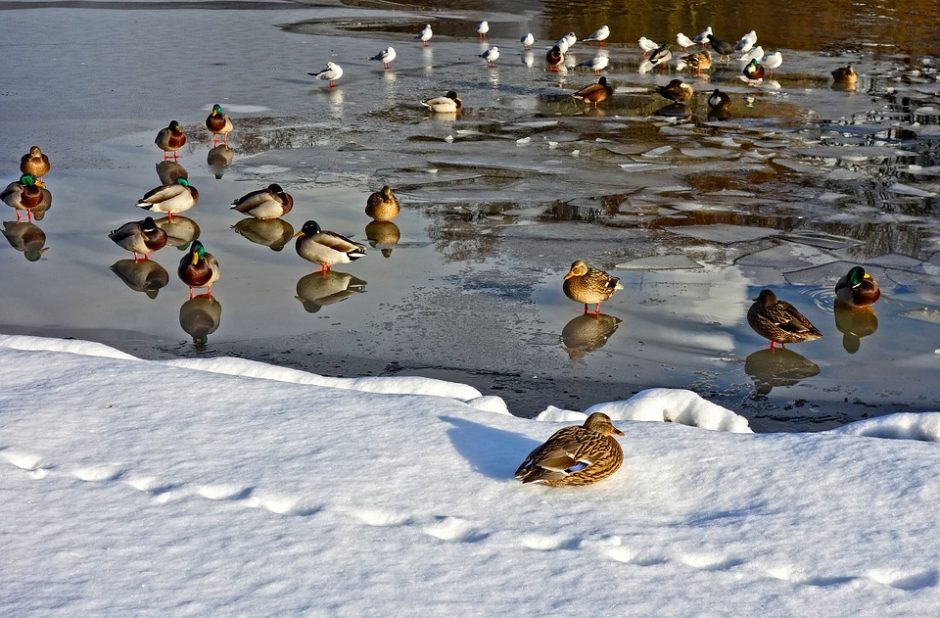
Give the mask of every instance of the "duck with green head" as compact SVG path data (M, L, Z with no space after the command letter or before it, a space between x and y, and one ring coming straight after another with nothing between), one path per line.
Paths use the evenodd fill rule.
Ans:
M747 314L747 320L752 329L760 335L770 340L770 349L774 348L775 344L797 343L816 340L822 337L822 333L801 313L791 304L782 300L778 300L775 294L770 289L763 289L754 301Z
M765 74L764 66L760 64L756 58L750 61L743 69L743 75L750 81L758 81L762 80Z
M310 220L305 223L302 228L295 236L297 240L295 246L298 255L307 260L321 265L321 271L324 275L334 264L348 263L363 257L366 253L366 247L332 231L322 231L317 222Z
M138 253L142 255L144 260L148 259L149 254L162 248L167 244L168 235L164 230L157 226L153 218L147 217L142 221L129 222L114 230L109 233L109 238L119 246L133 253L135 262L138 261Z
M172 220L172 215L184 212L192 208L197 202L199 198L199 192L195 187L191 186L187 179L178 177L175 183L160 186L153 189L144 195L142 199L137 202L136 206L152 212L167 213L168 218Z
M174 160L178 158L177 152L186 144L187 138L180 124L176 120L172 120L168 126L160 130L155 139L155 143L163 152L163 158L166 159L171 155Z
M45 212L51 205L52 196L48 190L30 174L23 174L20 179L9 184L0 195L0 200L16 210L17 223L21 220L21 212L25 212L28 220L32 220L34 211L39 212Z
M220 269L218 261L213 255L205 251L203 244L199 240L193 241L188 252L181 260L177 271L180 278L189 288L189 296L193 299L193 288L207 288L207 294L211 296L212 285L220 279Z
M217 143L220 135L224 144L227 144L228 135L233 129L233 125L228 115L224 113L220 104L214 104L210 114L206 120L206 125L208 129L212 134L213 138L213 146Z
M291 195L285 192L279 184L270 184L267 188L251 192L233 201L232 209L244 214L249 215L257 219L266 220L279 218L292 210L293 204L293 199Z
M868 307L875 303L880 297L880 289L875 279L860 266L855 266L849 270L847 274L840 278L835 287L836 299L851 308L861 308Z

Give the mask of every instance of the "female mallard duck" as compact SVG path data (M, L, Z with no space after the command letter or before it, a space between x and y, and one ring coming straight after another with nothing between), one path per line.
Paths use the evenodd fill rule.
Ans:
M228 115L224 113L220 104L214 104L210 114L206 120L206 126L213 136L213 145L217 144L218 136L222 137L223 143L227 144L228 135L233 129L233 125Z
M391 221L400 214L400 205L396 197L393 193L390 187L386 185L382 187L381 191L374 192L368 197L365 213L375 221L380 221L384 222Z
M550 72L559 72L564 62L564 53L559 45L555 45L546 53L546 60Z
M566 427L556 432L544 443L531 452L515 472L515 478L525 483L543 483L550 486L579 486L591 484L609 477L618 470L623 461L623 450L611 434L624 435L622 431L613 426L611 419L605 414L597 412L590 415L581 426Z
M580 89L572 94L575 99L579 99L591 103L595 108L598 103L603 101L610 97L613 93L613 88L609 86L606 77L602 76L596 84L591 84Z
M174 159L178 158L176 151L180 150L185 144L187 140L185 133L179 123L174 119L168 126L160 130L156 136L155 143L160 149L164 151L163 158L166 159L171 152Z
M856 266L849 270L847 274L840 278L835 287L836 298L849 307L856 308L867 307L875 303L880 298L880 290L878 285L871 274L865 272L864 267Z
M138 261L137 253L143 254L143 259L147 259L149 254L162 248L167 244L168 235L163 229L159 228L151 217L146 217L143 221L131 222L125 224L109 233L109 238L121 247L133 253L135 262Z
M265 220L278 218L290 212L293 206L293 199L291 195L283 191L282 187L277 184L270 184L267 188L251 192L233 201L232 209L255 218Z
M563 290L568 297L576 302L584 304L584 314L588 313L588 304L595 304L594 315L599 316L600 304L610 298L616 290L624 289L618 279L599 269L591 268L582 260L577 260L571 266L570 271L564 276Z
M665 86L657 86L655 91L665 98L678 103L684 103L690 100L694 93L693 87L689 84L685 83L678 79L673 79Z
M760 64L757 59L753 59L743 68L743 74L749 81L758 81L763 79L765 72L764 66Z
M197 202L199 198L199 194L195 187L191 186L186 178L178 178L176 183L157 187L146 193L136 206L154 212L167 213L170 220L174 215L191 209Z
M20 179L9 184L0 195L0 200L16 210L17 223L21 217L21 211L26 213L28 220L32 220L34 211L38 213L44 213L51 205L52 196L50 192L30 174L23 174ZM37 213L37 219L41 217Z
M421 105L436 113L455 113L462 110L462 102L455 91L447 91L446 96L432 98L421 101Z
M711 54L706 50L686 55L680 59L693 70L695 75L700 75L703 70L711 69L713 63L712 62Z
M730 96L716 88L710 96L707 101L710 108L718 110L727 108L731 104L731 100Z
M816 340L822 337L822 333L803 315L792 305L786 301L778 300L773 292L765 288L754 301L747 314L747 320L752 329L760 335L770 340L772 349L778 343L782 344Z
M32 146L27 154L21 158L20 170L23 174L32 176L41 182L44 176L49 172L51 167L49 159L41 150L38 146Z
M664 65L672 59L672 53L667 42L649 53L650 55L648 61L652 66Z
M297 239L295 247L298 255L307 260L321 265L321 272L325 274L334 265L340 263L348 263L364 256L366 252L366 247L334 232L321 230L320 226L314 221L310 220L305 223L300 231L294 235Z
M210 297L212 285L220 279L220 268L217 259L211 254L207 253L201 242L197 240L192 242L188 252L180 261L177 272L180 278L189 288L189 296L193 299L193 288L208 288L207 293Z
M840 67L831 72L833 78L836 84L852 86L857 83L858 76L851 64L850 64L845 67Z

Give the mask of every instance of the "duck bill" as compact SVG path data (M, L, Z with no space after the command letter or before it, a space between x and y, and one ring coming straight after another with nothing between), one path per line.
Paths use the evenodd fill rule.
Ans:
M304 232L301 230L302 231L298 231L295 235L294 233L293 238L297 238L300 237L305 236Z
M614 427L613 429L613 433L620 436L624 436L625 435L623 431Z
M196 265L198 263L199 257L198 253L193 253L192 256L192 265Z
M574 275L573 271L569 271L564 277L565 280L569 279L574 276Z

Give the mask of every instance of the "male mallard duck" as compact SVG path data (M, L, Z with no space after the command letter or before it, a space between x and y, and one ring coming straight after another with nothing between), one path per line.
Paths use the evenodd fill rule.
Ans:
M170 220L173 215L189 210L196 204L199 198L199 194L196 188L190 185L186 178L178 178L176 183L156 187L144 195L142 199L137 202L137 207L154 212L167 213Z
M244 214L263 220L278 218L290 212L293 206L293 199L291 195L283 191L282 187L277 184L270 184L267 188L251 192L233 201L232 209Z
M498 59L500 54L499 50L497 46L493 46L488 49L480 54L478 55L487 62L488 67L495 67L496 60Z
M546 54L546 60L549 67L549 71L554 72L560 71L564 61L564 53L558 45L554 45Z
M724 109L731 105L731 99L729 95L716 88L712 93L707 100L709 107L713 109Z
M365 213L375 221L392 221L400 212L400 205L396 197L389 186L385 185L381 190L373 193L368 197Z
M429 23L413 38L422 40L423 46L427 47L429 44L429 40L433 37L433 32Z
M581 40L584 42L597 41L599 44L599 46L604 46L606 40L610 34L610 30L607 25L603 25L603 26L586 37Z
M608 300L616 290L624 289L618 279L599 269L591 268L582 260L577 260L571 266L570 271L564 276L563 290L568 297L576 302L584 304L584 313L588 314L588 304L596 304L594 314L599 316L599 308L601 303Z
M212 285L220 279L220 268L217 259L211 254L206 252L204 246L197 240L192 242L188 252L180 261L177 272L180 278L189 288L189 296L193 299L193 288L208 288L207 293L210 297Z
M623 462L623 451L611 434L624 435L622 431L613 426L611 419L605 414L597 412L590 415L581 426L566 427L556 432L544 443L531 452L515 472L515 478L525 483L543 483L552 487L588 485L607 478L617 471Z
M770 340L770 347L774 348L775 343L785 344L816 340L822 337L822 333L803 315L792 305L786 301L778 300L774 293L768 289L764 289L754 301L747 314L747 320L752 329L760 335Z
M735 46L731 43L717 38L712 34L708 34L707 38L713 50L719 55L719 59L723 58L727 59L734 51Z
M757 59L753 59L743 68L743 74L749 81L758 81L763 79L765 72L764 67L759 63Z
M478 34L481 41L487 40L487 34L490 28L488 22L484 20L478 23L477 30L476 30Z
M51 205L51 193L31 175L23 174L20 179L9 184L0 195L0 200L16 210L17 223L20 221L20 211L25 212L28 220L32 220L34 212L45 212Z
M684 103L691 99L694 93L693 87L689 84L685 83L678 79L673 79L665 86L657 86L656 91L662 96L677 103Z
M381 61L385 70L390 69L390 63L397 57L397 53L393 47L390 46L369 58L373 61Z
M462 110L462 102L455 91L452 90L447 92L445 96L432 98L421 101L421 105L436 113L454 113Z
M343 74L343 70L341 66L332 62L327 62L326 67L318 73L307 73L319 80L329 80L329 88L335 87L335 83Z
M849 306L855 308L867 307L875 303L880 298L880 289L875 279L860 266L855 266L849 270L847 274L840 278L835 287L836 299Z
M32 222L18 222L6 221L2 223L4 227L2 232L12 247L16 250L22 252L28 261L35 262L49 249L45 246L46 236L43 230Z
M652 66L664 65L672 59L672 52L671 52L668 44L663 44L662 46L656 49L651 52L648 61Z
M142 254L144 260L151 253L164 247L167 243L167 233L157 225L151 217L146 217L143 221L129 222L110 232L108 236L114 242L124 249L133 253L135 263L138 259L137 254Z
M573 93L572 95L575 99L579 99L591 103L595 108L599 102L604 101L613 94L613 88L609 86L606 77L602 76L597 83L588 85Z
M700 52L689 54L680 58L680 60L693 69L695 75L700 75L703 70L706 70L712 67L712 60L710 52L707 49Z
M31 146L28 153L21 158L20 170L23 174L30 175L37 179L41 182L43 178L50 170L51 166L48 157L41 150L38 146Z
M220 104L214 104L210 114L206 120L206 126L213 136L213 145L217 143L218 136L222 136L223 143L227 144L228 135L233 129L233 125L228 115L224 113Z
M320 226L314 221L310 220L305 223L300 231L294 235L297 239L295 247L298 255L307 260L321 265L321 272L325 274L333 265L340 263L348 263L364 256L366 252L366 247L334 232L321 230Z
M853 85L857 83L858 76L851 64L850 64L845 67L840 67L831 72L833 78L835 83L843 85Z
M160 130L156 136L155 143L164 153L162 154L165 160L171 152L174 159L178 158L176 151L180 150L185 144L187 140L185 133L179 123L174 119L168 126Z

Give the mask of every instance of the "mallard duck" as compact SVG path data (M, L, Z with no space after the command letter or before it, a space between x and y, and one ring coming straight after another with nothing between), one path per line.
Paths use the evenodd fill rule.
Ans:
M432 98L421 101L421 105L435 113L454 113L462 110L462 102L455 91L452 90L447 92L445 96Z
M277 184L270 184L267 188L251 192L233 201L232 209L244 214L263 220L278 218L290 212L293 206L293 199L291 195L283 191L282 187Z
M157 187L146 193L136 205L140 208L153 212L162 213L167 213L170 219L176 214L189 210L197 203L199 196L197 189L189 184L185 178L178 178L176 183Z
M603 26L586 37L581 40L584 42L597 41L599 44L599 46L604 46L607 38L609 38L610 33L610 29L607 25L603 25Z
M695 75L700 75L703 70L706 70L712 67L712 58L710 53L707 49L703 51L686 55L680 58L680 60L693 69Z
M385 185L381 190L373 193L368 197L365 213L375 221L392 221L400 212L400 205L396 197L389 186Z
M297 239L295 247L298 255L307 260L321 265L321 272L325 274L333 265L341 263L348 263L364 256L366 252L366 247L334 232L321 230L320 226L314 221L310 220L305 223L300 231L294 235Z
M390 63L397 57L397 53L393 47L390 46L369 58L373 61L381 61L385 70L390 69Z
M155 299L159 291L169 283L169 274L156 260L148 260L140 261L128 259L122 259L115 262L110 268L129 288L135 291L144 293L149 299Z
M584 304L584 314L588 313L588 304L595 304L594 316L599 315L600 304L610 298L616 290L624 289L618 279L599 269L591 268L582 260L577 260L571 266L570 271L564 276L563 290L568 297L576 302Z
M479 53L479 57L485 60L488 66L492 68L496 66L496 61L499 57L500 53L497 46L493 46L488 49L480 54Z
M318 272L310 273L302 277L297 281L295 298L303 304L305 310L309 313L316 313L324 306L340 302L356 294L365 292L367 282L350 274L331 270L322 274Z
M225 143L216 146L209 150L207 154L207 164L214 175L216 179L221 179L225 170L231 165L234 158L235 151Z
M218 261L212 254L206 252L204 246L197 240L192 242L188 252L180 261L177 272L180 278L189 288L189 296L193 299L193 288L207 288L207 293L210 297L212 285L220 279L220 269Z
M718 57L727 59L734 51L734 44L717 38L713 34L709 34L707 38L711 48L720 56Z
M20 169L23 174L32 176L41 182L46 174L50 171L51 167L49 159L41 150L38 146L31 146L28 153L21 158Z
M25 212L28 220L32 220L34 213L37 213L37 218L41 218L38 213L43 213L51 207L52 197L49 191L31 175L25 173L20 179L9 184L0 195L0 200L16 210L17 223L21 218L21 212Z
M221 319L221 305L219 301L207 293L193 297L187 301L180 307L179 320L182 329L192 338L194 346L198 349L204 348L208 342L208 336L218 329Z
M559 72L564 62L564 53L558 45L554 45L546 54L546 59L550 72Z
M764 289L754 301L747 314L747 320L752 329L760 335L770 340L770 347L774 349L775 343L785 344L816 340L822 337L822 333L803 315L792 305L786 301L778 300L775 294L769 289Z
M651 52L648 61L651 65L656 66L664 65L672 59L672 52L671 52L668 44L663 44L662 46L656 49Z
M413 38L421 40L425 47L429 45L429 41L433 35L432 27L428 24Z
M707 100L709 107L713 109L724 109L731 105L731 99L729 95L716 88L712 93Z
M212 133L214 146L216 144L219 136L221 136L224 144L227 144L228 135L233 129L233 125L228 115L224 113L221 105L215 104L206 120L207 129Z
M40 227L30 222L20 222L4 221L3 234L14 249L23 253L25 258L31 262L37 261L49 249L45 246L46 235Z
M685 50L689 47L694 46L695 42L682 32L679 32L676 37L676 42L678 46Z
M590 415L581 426L566 427L556 432L544 443L531 452L515 472L515 478L525 483L543 483L550 486L578 486L591 484L607 478L616 472L624 461L621 447L611 434L624 435L622 431L614 427L608 415L597 412Z
M571 94L575 99L579 99L591 103L595 108L599 102L604 101L613 94L613 88L609 86L606 77L602 76L597 83L588 85Z
M490 28L488 22L484 20L478 23L477 30L476 30L478 34L481 41L487 40L487 34Z
M401 234L400 230L396 224L390 221L378 221L372 220L365 228L366 237L373 248L378 248L385 258L390 258L393 247L399 243L401 238Z
M753 29L741 37L734 47L734 51L745 53L749 51L756 44L757 38L756 31Z
M319 80L329 80L329 88L335 87L335 83L343 74L343 70L341 66L332 62L327 62L326 67L322 70L316 73L307 73Z
M665 86L657 86L656 90L660 95L669 100L679 103L684 103L691 99L694 93L693 87L689 84L685 83L678 79L673 79Z
M294 236L294 228L287 222L281 219L270 219L264 220L246 217L231 227L235 232L256 244L268 247L274 251L281 251Z
M767 55L764 59L764 66L769 72L770 76L772 76L775 69L779 68L782 64L783 59L781 52L778 51Z
M752 59L743 69L743 75L750 81L758 81L763 79L765 72L764 67L756 59Z
M146 217L143 221L129 222L110 232L108 236L114 242L124 249L133 253L135 262L138 261L137 253L142 254L145 261L149 254L162 248L167 244L168 234L157 225L151 217Z
M172 120L168 126L160 130L155 139L155 143L163 152L164 160L171 154L174 159L178 158L177 152L186 144L187 138L183 130L177 120Z
M840 278L835 287L836 298L848 306L855 308L867 307L875 303L880 298L880 289L875 279L860 266L855 266L849 270L847 274Z
M834 80L837 84L846 85L853 85L857 83L858 76L852 65L850 64L845 67L840 67L832 71L831 73Z

